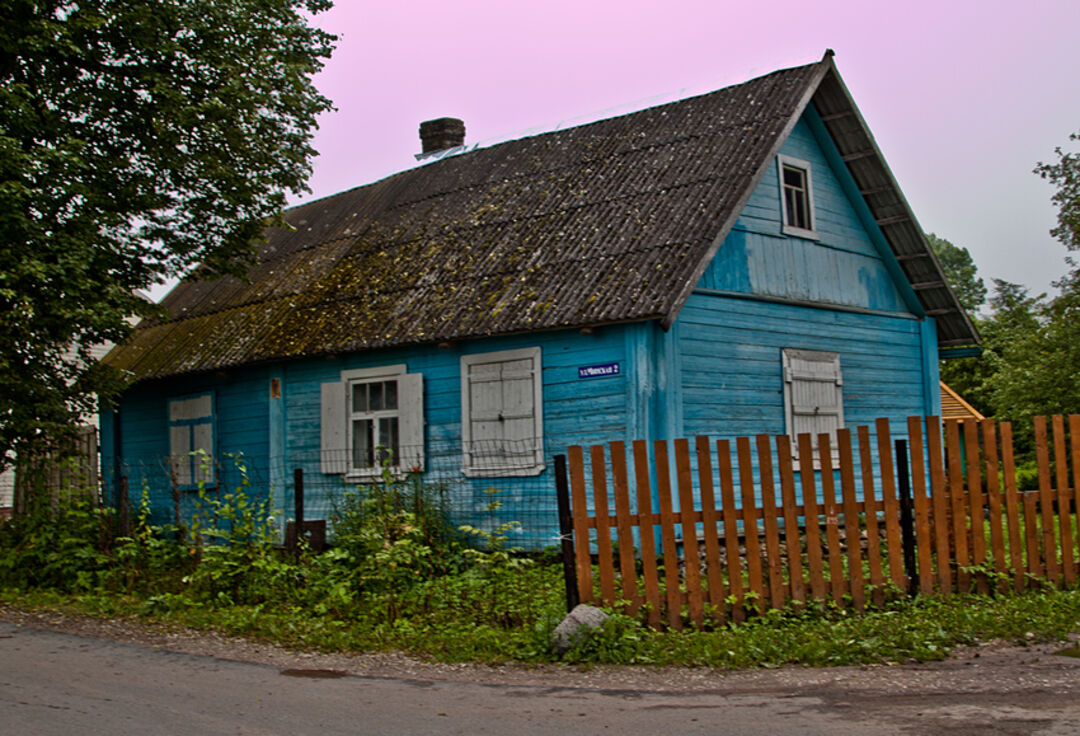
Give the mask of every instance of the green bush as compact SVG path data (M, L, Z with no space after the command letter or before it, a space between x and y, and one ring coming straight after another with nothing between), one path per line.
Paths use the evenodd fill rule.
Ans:
M113 519L110 510L96 507L92 490L79 489L53 492L31 490L26 493L26 512L0 526L0 583L17 589L48 588L70 592L87 591L97 586L100 574L108 567L110 561L108 553Z

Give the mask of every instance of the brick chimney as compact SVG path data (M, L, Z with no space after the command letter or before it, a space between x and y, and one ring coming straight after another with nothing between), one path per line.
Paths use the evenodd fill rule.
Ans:
M419 133L422 143L422 155L453 148L464 145L465 133L465 125L463 121L457 118L445 117L422 122L419 128Z

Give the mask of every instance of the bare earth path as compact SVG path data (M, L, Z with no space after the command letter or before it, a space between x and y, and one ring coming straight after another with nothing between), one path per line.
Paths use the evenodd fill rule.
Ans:
M555 734L617 732L622 734L685 733L732 734L765 733L828 734L1080 734L1080 660L1055 654L1064 645L1020 647L997 645L968 649L941 663L814 669L792 667L751 671L666 668L445 665L394 654L321 655L191 631L173 631L129 621L106 621L0 607L0 734L120 734L129 733L240 734L317 733L412 734Z

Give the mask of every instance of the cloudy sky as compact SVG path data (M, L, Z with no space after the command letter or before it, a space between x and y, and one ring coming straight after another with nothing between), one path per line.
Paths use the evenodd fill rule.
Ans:
M970 249L984 278L1001 277L1043 291L1064 272L1064 249L1047 234L1056 214L1049 201L1052 189L1031 172L1036 162L1053 160L1055 146L1066 145L1069 133L1080 129L1080 54L1075 35L1080 23L1080 0L910 0L886 3L875 0L709 0L549 0L545 2L400 0L388 4L338 0L336 8L315 21L340 37L337 51L316 83L338 108L323 118L314 144L320 153L306 201L373 181L414 164L420 121L445 115L465 119L468 143L492 142L589 121L712 90L782 68L820 60L826 48L835 49L837 66L923 227Z

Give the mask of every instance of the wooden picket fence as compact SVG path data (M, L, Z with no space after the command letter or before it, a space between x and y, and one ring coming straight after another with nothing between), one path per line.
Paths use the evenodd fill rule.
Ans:
M1080 416L1034 419L1039 489L1018 491L1010 424L908 417L906 439L893 444L887 419L878 419L873 436L867 426L838 430L834 449L828 435L819 435L816 454L810 435L799 435L795 449L789 437L763 435L711 442L707 437L695 438L693 458L688 439L655 442L633 441L629 465L624 441L589 447L574 446L568 450L574 564L569 565L580 601L626 607L631 614L644 613L651 625L739 621L756 610L828 601L860 609L908 591L929 594L1076 583L1077 565L1074 489L1080 485ZM901 498L910 487L911 501L906 507Z

